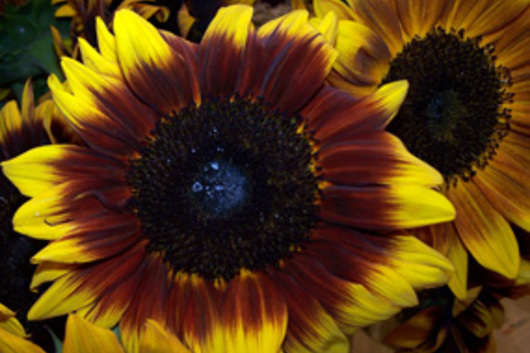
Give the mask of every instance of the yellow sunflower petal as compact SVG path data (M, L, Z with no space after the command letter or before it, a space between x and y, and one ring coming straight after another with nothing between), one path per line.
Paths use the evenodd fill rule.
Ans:
M453 224L449 227L452 230L449 239L449 247L447 255L448 258L454 266L455 270L454 276L452 276L448 284L449 287L457 299L462 300L466 298L467 294L468 260L468 254L460 239L454 230Z
M253 12L253 8L249 6L239 5L233 5L235 6L224 7L219 10L207 29L203 36L202 43L218 40L221 38L228 41L236 48L243 48L246 44L248 36L248 28L250 25Z
M16 101L13 100L6 103L2 108L0 112L0 140L4 141L5 138L21 128L23 123L22 116L19 109Z
M519 271L515 284L518 286L519 285L525 285L530 283L530 261L522 259L521 261L521 265Z
M468 182L461 181L458 185L453 189L447 195L453 203L457 212L455 224L462 241L473 256L482 266L499 273L509 278L515 278L519 269L520 259L518 243L513 232L508 223L501 214L496 211L491 204L475 185L472 181Z
M247 271L243 271L238 278L232 279L225 294L226 298L223 328L225 332L227 352L239 353L254 352L258 353L275 352L279 350L284 339L287 326L287 308L283 299L278 293L272 281L266 281L265 276L259 277Z
M384 265L374 265L375 271L369 275L366 285L369 289L375 295L382 297L399 307L410 307L418 304L418 299L410 283L394 269Z
M115 60L110 60L101 54L95 49L83 38L79 38L78 41L81 53L83 59L83 63L90 69L99 73L116 77L120 77L121 73L120 69Z
M392 251L389 260L396 272L406 280L414 289L418 290L440 286L447 283L454 269L448 259L438 252L425 244L416 238L411 236L396 236L394 240L395 244Z
M280 289L289 309L289 317L288 328L285 340L282 346L286 352L307 353L325 352L334 353L345 353L349 352L349 341L345 335L339 328L332 316L327 312L317 300L307 293L299 286L286 277L282 277L282 281L283 285Z
M161 63L164 63L172 59L172 54L168 43L163 40L158 30L132 11L123 10L116 13L114 24L115 34L120 39L116 41L120 63L127 76L132 71L137 72L143 64L150 67L155 67Z
M529 138L512 131L503 142L501 146L496 152L496 156L481 173L477 173L475 180L476 185L482 192L493 206L497 210L506 218L520 227L526 230L530 230L530 177L526 171L527 166L530 165L530 159L527 157L530 151L530 146L518 145L518 142L524 143Z
M140 241L133 246L119 254L89 267L72 267L68 273L58 278L41 296L29 311L28 320L38 320L66 314L92 305L101 296L107 295L115 300L107 306L108 310L101 321L107 323L116 323L116 316L121 316L125 308L129 306L131 298L129 294L139 287L134 280L138 279L137 272L142 270L145 253L145 242ZM116 290L118 296L112 296ZM97 316L94 321L100 321Z
M402 207L397 207L390 216L392 220L403 228L411 228L420 227L426 225L441 223L453 220L455 216L455 209L448 199L441 194L433 190L415 185L400 185L392 188L390 192L392 198L398 199Z
M289 36L294 36L307 24L309 15L307 11L302 10L298 10L290 13L284 16L270 21L264 24L259 28L258 33L259 37L264 37L270 35L276 31L282 32Z
M112 62L117 62L116 46L116 42L115 38L109 31L104 21L100 17L96 17L96 30L98 42L98 46L101 54L104 58Z
M394 55L402 50L403 44L402 32L400 22L393 1L381 0L373 0L369 1L359 0L347 0L348 4L350 5L354 20L362 23L376 32L383 37L393 56ZM342 19L340 15L338 19Z
M338 20L336 14L333 12L329 12L323 19L316 17L310 19L311 24L318 29L318 30L331 45L335 46L337 38L338 32Z
M54 172L55 168L49 164L51 161L59 159L66 153L64 146L58 145L49 145L35 148L1 164L3 172L20 191L23 194L30 197L34 197L45 192L59 183L61 181Z
M140 340L139 353L191 353L178 338L171 334L166 330L157 322L153 320L147 320L142 333Z
M80 239L76 238L77 239L62 239L54 241L50 243L32 257L31 262L35 264L41 263L47 261L54 261L64 263L84 263L93 261L98 259L97 257L91 256L92 254L86 251Z
M22 98L21 111L23 119L34 119L35 115L35 104L34 99L33 88L30 79L28 79L25 84L23 90L22 94Z
M182 45L178 50L173 50L156 28L136 13L126 10L121 10L116 13L114 21L114 30L116 37L116 43L119 62L129 86L144 100L155 106L159 113L166 114L172 111L177 111L194 101L198 102L200 98L196 81L195 55L190 46ZM182 40L176 37L177 41Z
M19 337L25 337L26 333L22 325L16 318L16 314L11 310L2 304L0 302L0 331L4 330L10 333Z
M64 207L62 198L70 184L65 183L48 189L48 190L24 203L16 212L13 219L13 225L15 230L20 233L39 239L51 240L59 238L67 234L76 227L71 222L67 222L69 216L63 212Z
M340 0L315 0L314 3L314 9L316 16L320 18L324 18L327 14L331 12L336 14L341 21L345 19L350 20L354 19L352 10Z
M92 288L82 287L81 281L75 277L75 273L64 276L55 281L51 287L36 301L28 313L28 320L35 320L44 319L69 313L81 308L91 303L98 297Z
M335 47L339 53L334 69L330 75L329 79L331 84L355 96L360 97L372 92L386 75L388 71L388 63L390 60L390 53L382 38L371 29L358 22L340 20L338 26L338 33Z
M118 82L110 77L102 76L99 72L92 70L87 63L83 64L76 60L66 57L61 60L61 65L67 77L69 85L74 95L85 98L89 104L94 105L98 102L92 97L94 96L93 92L103 92L108 89L113 87L113 83Z
M5 353L46 353L45 351L33 343L11 333L5 330L0 329L0 352Z
M289 274L299 283L303 283L305 289L319 288L318 292L310 292L314 295L318 295L317 299L328 312L332 314L338 325L343 332L348 335L355 333L358 329L383 320L387 319L401 310L401 307L395 305L389 301L373 293L364 285L344 280L333 275L321 266L315 259L299 257L290 263L285 267L290 269Z
M70 314L67 319L65 337L63 347L63 353L122 353L124 352L116 336L111 330L98 327L92 324L75 314Z
M49 282L54 281L66 274L71 270L71 266L57 263L47 262L43 262L38 265L34 273L30 286L30 290L35 290L43 284Z
M389 83L381 86L371 97L376 102L386 111L393 114L389 114L387 123L393 118L399 109L405 99L408 92L409 85L407 81L402 80Z

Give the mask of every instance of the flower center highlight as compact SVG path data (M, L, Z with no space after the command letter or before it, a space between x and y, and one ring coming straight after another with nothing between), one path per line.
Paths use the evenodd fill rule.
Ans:
M208 163L200 169L191 187L192 195L196 204L201 206L204 214L211 219L224 216L226 217L239 211L245 206L248 199L249 192L248 179L243 173L240 168L229 162L216 160Z
M453 30L448 32L441 28L437 28L422 38L417 37L404 46L402 51L391 60L389 72L381 84L406 78L410 84L409 93L401 109L387 129L400 137L410 151L433 166L444 176L447 186L456 183L457 175L468 181L478 169L485 167L504 136L508 133L510 113L503 105L511 102L512 94L505 90L511 83L508 70L504 67L496 64L492 46L481 47L481 37L473 38L466 37L463 30L457 32Z
M226 101L212 99L202 102L200 106L183 109L173 116L163 117L152 132L140 152L140 157L132 161L127 178L133 191L128 206L138 215L143 233L149 240L148 251L160 253L175 272L195 273L207 279L230 279L243 269L256 270L279 265L282 259L286 258L309 242L309 232L318 220L316 215L318 191L317 177L313 173L313 157L310 143L311 137L300 131L300 118L286 117L272 110L263 103L237 97Z

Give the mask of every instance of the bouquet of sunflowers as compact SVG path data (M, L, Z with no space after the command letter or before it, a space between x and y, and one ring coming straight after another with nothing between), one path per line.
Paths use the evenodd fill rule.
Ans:
M397 352L442 353L503 353L495 347L492 331L503 324L502 298L518 298L530 292L530 0L320 0L308 1L213 0L1 0L0 19L0 353L350 353L352 336L362 329L384 327L377 338Z

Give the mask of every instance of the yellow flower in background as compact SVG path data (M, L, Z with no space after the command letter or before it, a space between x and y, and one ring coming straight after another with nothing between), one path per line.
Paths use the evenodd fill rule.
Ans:
M62 85L54 75L49 81L54 100L87 146L59 145L38 148L1 164L4 172L30 200L19 208L13 219L16 231L51 242L31 259L38 266L31 288L54 281L29 312L29 319L43 319L75 311L101 327L113 327L119 323L120 335L128 352L138 352L141 328L149 317L162 323L192 352L348 352L347 335L417 303L416 290L445 284L452 269L447 260L417 239L396 231L451 220L455 211L444 197L430 188L443 182L439 173L407 152L400 141L384 130L406 96L407 84L401 81L385 85L361 100L323 85L337 54L308 22L308 12L297 11L255 30L251 23L252 7L233 6L220 9L199 46L157 29L132 11L117 11L113 36L101 20L97 27L98 51L80 38L83 63L64 57L62 63L68 81Z
M398 136L412 153L434 167L443 175L445 182L441 190L453 203L457 212L456 220L449 224L425 228L415 234L448 255L456 267L457 275L452 279L451 287L459 297L464 297L466 292L468 252L483 266L510 278L517 276L520 262L518 244L510 226L510 221L525 229L530 230L530 150L530 43L529 2L525 0L433 1L405 0L348 0L346 4L338 0L315 0L315 12L321 20L329 12L335 12L338 17L338 35L331 38L340 54L329 77L329 83L355 96L362 96L377 89L380 85L396 80L407 79L410 85L409 93L400 111L387 130Z

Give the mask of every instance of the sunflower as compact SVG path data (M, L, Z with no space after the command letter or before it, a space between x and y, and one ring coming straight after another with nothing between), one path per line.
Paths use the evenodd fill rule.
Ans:
M529 166L530 86L530 24L527 20L530 6L529 1L482 0L476 1L362 0L348 0L346 4L338 0L315 0L315 11L319 18L332 11L339 15L338 34L335 44L340 54L328 81L357 97L372 92L385 83L404 78L410 83L409 93L400 111L387 130L398 136L412 153L437 169L444 176L444 184L440 189L454 205L458 215L452 223L423 229L415 233L448 255L457 268L451 287L461 298L465 297L468 259L466 248L481 265L512 279L519 270L518 244L510 227L510 221L525 229L530 230L530 174L526 171Z
M452 220L455 211L445 197L430 188L443 180L434 169L409 154L399 141L384 129L407 94L406 82L387 83L373 94L358 100L323 83L336 57L335 51L308 21L308 12L298 11L253 30L251 7L239 5L220 9L199 46L157 29L135 13L125 10L116 13L113 36L98 20L98 52L84 40L79 40L83 63L64 57L62 63L68 81L62 85L54 75L48 80L55 101L88 146L57 145L37 148L1 165L4 172L30 200L19 208L13 219L16 231L51 242L31 259L39 265L31 287L55 281L30 310L29 319L43 319L75 311L101 327L113 327L119 322L120 333L128 352L137 352L139 329L148 318L160 321L193 352L277 352L281 345L284 352L346 352L349 346L345 336L358 328L386 318L418 302L414 290L445 284L452 269L447 259L415 238L397 230Z
M124 353L124 349L115 334L111 330L98 327L75 314L70 314L67 319L65 337L60 351L64 353L87 353L94 352L117 353ZM44 353L44 349L25 339L26 335L22 326L15 317L15 313L0 303L0 352L5 353ZM139 347L139 353L189 353L182 343L159 323L153 320L147 320L142 330Z

